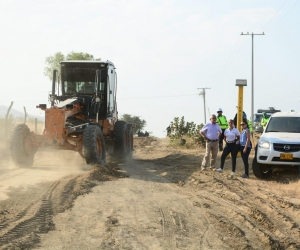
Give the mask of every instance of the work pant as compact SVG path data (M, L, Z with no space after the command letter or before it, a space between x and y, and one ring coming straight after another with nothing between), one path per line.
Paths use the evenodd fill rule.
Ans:
M234 141L233 143L226 143L224 150L221 157L221 169L223 169L226 157L227 157L229 153L231 154L232 168L232 172L235 172L236 166L236 158L238 150L237 146Z
M210 167L213 168L214 168L214 164L215 164L218 152L218 141L214 141L214 142L211 141L207 141L206 144L206 150L205 155L202 162L202 167L207 167L210 160ZM210 153L211 155L211 160L210 157Z
M222 129L222 133L219 138L219 149L222 150L223 150L223 143L224 137L224 133L226 129Z
M250 147L247 147L247 149L245 153L243 153L243 151L245 147L246 146L241 146L240 144L240 151L244 165L245 170L245 174L249 176L249 165L248 160L251 149Z

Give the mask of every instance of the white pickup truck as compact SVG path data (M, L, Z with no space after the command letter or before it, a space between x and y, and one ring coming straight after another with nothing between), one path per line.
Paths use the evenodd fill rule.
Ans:
M300 112L277 112L271 116L269 120L265 130L261 136L256 146L255 151L255 156L252 164L253 172L256 177L260 179L271 177L273 168L286 168L290 166L300 167Z

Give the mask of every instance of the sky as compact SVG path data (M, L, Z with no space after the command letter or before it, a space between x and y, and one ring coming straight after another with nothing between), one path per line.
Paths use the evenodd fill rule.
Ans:
M115 65L118 76L117 102L119 115L128 114L139 117L147 122L145 129L156 137L166 137L166 128L175 117L185 117L185 121L200 124L209 121L210 114L215 114L218 108L222 108L227 119L233 118L236 112L238 89L235 85L237 79L247 79L247 85L244 89L244 109L249 119L251 115L252 85L252 36L240 33L266 34L254 35L253 86L254 113L259 109L274 107L283 111L299 110L300 101L299 86L300 72L299 68L300 48L300 0L187 0L183 1L175 0L70 0L34 1L0 0L0 16L1 94L0 105L9 106L13 100L13 109L23 111L24 106L31 117L44 116L44 112L36 109L36 105L48 102L48 95L51 90L51 81L44 75L45 59L59 51L66 55L72 51L92 54L96 58L112 61ZM206 88L206 120L204 114L204 100L200 88Z

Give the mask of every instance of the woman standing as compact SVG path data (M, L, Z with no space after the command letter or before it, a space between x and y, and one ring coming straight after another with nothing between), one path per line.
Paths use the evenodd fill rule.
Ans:
M241 134L240 141L240 151L244 165L245 170L245 174L244 174L240 177L245 178L249 178L249 167L248 158L252 147L250 130L249 130L247 121L244 119L242 123L241 121L241 125L243 130Z
M236 165L236 157L238 149L237 150L236 140L237 142L240 138L240 134L239 130L234 127L234 122L233 120L229 120L228 125L230 126L224 132L224 140L226 143L224 150L221 157L221 164L220 168L215 171L219 172L223 172L223 168L224 166L225 160L229 153L231 153L232 166L232 170L231 177L234 177Z

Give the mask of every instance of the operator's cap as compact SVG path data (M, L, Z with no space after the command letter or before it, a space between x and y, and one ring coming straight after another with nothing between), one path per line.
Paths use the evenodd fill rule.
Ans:
M223 112L222 109L223 108L218 108L217 112Z

